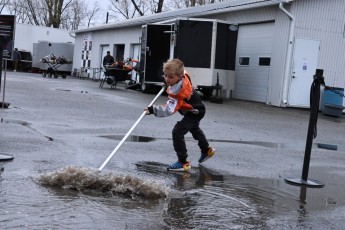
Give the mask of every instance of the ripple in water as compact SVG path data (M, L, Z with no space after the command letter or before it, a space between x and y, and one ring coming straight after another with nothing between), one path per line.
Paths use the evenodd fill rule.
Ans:
M163 183L156 180L145 179L134 177L133 175L115 174L111 173L103 174L97 171L86 168L74 166L69 166L55 172L51 172L39 175L36 179L37 182L45 186L61 187L62 188L90 192L90 191L103 193L106 192L113 192L128 195L136 195L148 198L159 198L168 197L170 188Z

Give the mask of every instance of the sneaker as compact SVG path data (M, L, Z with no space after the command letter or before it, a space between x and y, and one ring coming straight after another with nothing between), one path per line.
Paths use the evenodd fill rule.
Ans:
M174 171L189 171L191 168L190 163L189 161L185 161L187 162L183 164L177 161L178 162L173 163L169 165L168 164L167 170Z
M204 162L214 155L215 153L215 149L211 146L209 146L206 153L203 153L203 150L201 156L199 159L199 163L203 163Z

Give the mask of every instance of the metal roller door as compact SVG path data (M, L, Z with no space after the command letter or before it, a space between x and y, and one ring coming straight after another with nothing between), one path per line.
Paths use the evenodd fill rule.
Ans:
M237 47L235 73L235 88L233 93L233 97L239 99L261 102L267 102L268 87L271 58L274 28L274 24L272 21L271 23L267 23L247 25L242 25L239 27Z

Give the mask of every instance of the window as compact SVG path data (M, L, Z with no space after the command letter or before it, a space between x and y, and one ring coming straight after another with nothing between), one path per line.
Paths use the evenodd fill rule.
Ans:
M269 57L259 57L259 66L270 66L270 62L271 58Z
M248 57L239 57L239 65L242 66L248 66L249 64L249 62L250 58Z

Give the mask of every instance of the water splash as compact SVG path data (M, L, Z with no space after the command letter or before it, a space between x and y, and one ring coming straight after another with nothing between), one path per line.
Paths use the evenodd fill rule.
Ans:
M159 181L139 178L130 175L107 173L109 174L103 174L98 171L87 168L73 166L69 166L55 172L51 172L39 175L36 179L36 181L43 185L47 186L60 187L66 189L72 189L80 191L92 191L104 193L105 192L114 192L127 195L136 195L148 198L157 198L168 197L170 190L164 183Z

